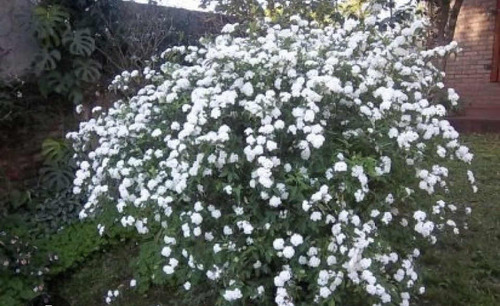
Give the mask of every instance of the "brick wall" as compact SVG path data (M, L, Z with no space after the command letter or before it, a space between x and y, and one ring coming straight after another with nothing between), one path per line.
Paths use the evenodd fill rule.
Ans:
M490 82L490 76L493 52L494 37L496 13L495 12L497 0L465 0L458 18L454 39L458 42L463 51L455 58L450 58L447 63L446 70L447 75L446 80L448 85L455 88L462 98L467 113L477 109L500 108L500 83Z

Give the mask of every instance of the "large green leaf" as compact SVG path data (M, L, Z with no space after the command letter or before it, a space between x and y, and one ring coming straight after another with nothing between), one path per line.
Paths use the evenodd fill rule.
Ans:
M60 191L68 189L72 185L73 179L73 173L71 168L62 165L56 164L47 164L40 169L40 176L42 184L48 188L55 191Z
M46 86L48 87L48 92L55 92L59 94L65 94L75 85L75 80L73 76L69 73L65 73L64 75L57 71L53 71L46 76L45 79Z
M76 55L87 56L91 55L95 48L95 41L92 37L89 29L85 29L77 30L72 31L68 29L64 34L62 40L63 44L67 46L71 54Z
M43 141L42 146L42 155L46 162L55 163L64 161L68 158L70 150L69 151L68 145L65 141L49 138L48 138Z
M74 68L74 73L77 78L83 81L88 82L93 82L97 81L100 77L100 73L101 65L97 61L90 59L76 59L73 64L75 69Z
M61 41L61 35L69 26L67 22L69 15L61 6L50 6L46 7L42 6L36 6L33 13L34 18L33 27L35 36L44 47L49 47L58 46Z
M42 71L53 70L57 67L57 62L59 62L61 58L61 53L57 50L55 49L49 50L46 48L42 48L35 58L35 66L38 71Z

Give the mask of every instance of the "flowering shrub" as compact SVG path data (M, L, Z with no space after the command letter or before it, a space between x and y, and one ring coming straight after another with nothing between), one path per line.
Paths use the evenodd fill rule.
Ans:
M436 243L438 231L449 229L458 234L459 226L451 219L454 211L465 209L462 204L445 202L453 190L447 179L453 175L468 175L474 189L474 176L466 167L472 161L472 153L458 141L458 134L443 117L447 110L430 98L433 91L446 89L450 103L457 104L458 96L453 90L443 88L442 75L430 62L456 50L456 44L425 51L418 47L425 25L419 20L384 33L377 30L374 17L361 22L348 20L341 26L323 27L293 17L289 29L263 22L258 31L239 38L232 34L237 25L227 25L220 36L201 47L178 47L167 50L164 55L183 54L184 64L165 62L158 71L147 68L141 75L125 73L126 78L144 77L149 83L128 99L118 101L106 112L80 125L79 131L67 134L74 142L79 167L74 182L74 193L87 195L87 201L79 217L96 216L102 220L98 230L102 236L110 226L132 227L140 234L154 234L158 243L156 255L160 264L150 277L169 279L189 291L193 286L210 281L220 290L220 302L244 304L251 300L286 305L353 301L357 297L369 302L408 305L412 294L425 291L415 267L421 244ZM463 173L450 173L443 163L448 160L464 162ZM117 87L126 86L127 81L118 76L114 83Z

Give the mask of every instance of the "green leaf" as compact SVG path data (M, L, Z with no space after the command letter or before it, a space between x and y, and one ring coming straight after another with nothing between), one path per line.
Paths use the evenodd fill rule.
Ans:
M92 37L89 29L76 30L72 31L69 28L64 34L62 40L63 44L67 46L71 54L76 55L86 56L90 56L95 49L95 41Z
M73 177L73 173L69 168L65 167L60 167L56 164L48 164L50 165L43 166L40 170L40 174L42 183L48 188L58 191L62 191L68 189L72 185Z
M58 63L61 59L61 53L56 49L49 50L46 48L42 48L35 58L35 68L39 71L47 71L54 70L57 66L57 61Z
M76 59L73 64L74 68L74 73L77 78L83 81L91 83L97 81L100 77L100 73L101 65L97 61L90 59Z
M40 5L35 7L33 14L34 19L33 26L34 35L43 47L52 47L60 45L62 32L70 26L66 22L69 18L69 14L61 7L56 5L45 7Z
M69 148L65 141L48 138L43 141L42 146L42 155L46 162L54 163L63 161L68 156Z
M27 191L20 191L16 189L11 191L10 196L10 200L12 207L12 208L16 209L22 206L30 201L30 193Z
M82 91L78 88L73 88L75 89L71 90L68 96L69 99L76 105L81 104L83 100L83 96Z
M75 80L73 76L69 73L64 74L64 75L57 71L53 71L45 76L43 82L46 83L42 85L47 87L48 92L55 92L59 94L66 94L74 86Z

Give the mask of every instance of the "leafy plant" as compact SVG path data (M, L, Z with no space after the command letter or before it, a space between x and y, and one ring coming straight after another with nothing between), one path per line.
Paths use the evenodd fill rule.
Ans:
M49 50L43 47L35 58L36 62L36 69L41 71L46 70L52 70L56 69L58 63L61 59L61 55L60 51L55 49Z
M2 170L0 177L0 219L2 219L9 215L14 213L22 208L24 208L31 202L32 196L32 192L29 190L24 190L17 187L19 186L15 186L11 182L5 175Z
M59 46L61 43L61 36L66 31L69 26L69 15L62 6L54 5L49 6L37 5L33 11L33 31L35 36L43 48L51 48Z
M34 218L37 224L44 224L41 228L42 233L49 234L53 233L78 220L78 214L82 207L82 202L81 197L74 196L72 193L67 193L61 192L46 198L41 202L36 205L36 212Z
M44 163L40 171L40 183L46 188L53 191L60 192L71 189L71 187L74 175L74 164L71 158L72 152L65 142L61 140L57 140L48 138L42 143L42 154L44 157Z
M71 54L75 55L86 56L90 56L95 49L95 42L90 33L90 30L88 28L80 30L73 30L75 31L67 30L63 35L62 40L63 44L66 44Z
M43 280L44 274L48 272L50 264L54 259L53 257L46 257L40 253L38 247L23 239L17 236L0 231L0 264L0 303L3 305L18 305L34 297L37 291L43 290Z
M98 80L100 76L100 72L101 66L97 61L90 59L79 59L75 60L73 64L75 68L74 71L74 75L79 79L86 82L94 82Z
M97 224L93 222L76 222L53 234L35 238L28 236L23 238L0 231L0 278L0 305L23 305L37 295L47 291L47 282L56 276L73 268L87 259L94 253L116 244L124 239L133 237L132 233L120 229L110 230L105 237L99 239L95 234Z
M95 49L95 41L92 36L90 28L73 28L71 17L64 6L45 4L39 4L34 10L33 32L41 48L39 53L35 58L34 68L40 74L38 83L41 92L45 97L54 92L69 99L76 104L81 103L83 99L83 87L96 82L100 79L100 64L91 58Z
M0 129L7 131L12 130L12 127L17 124L22 125L27 122L34 121L33 114L37 112L36 107L32 106L33 96L29 96L29 92L26 88L25 84L22 80L16 79L9 82L0 81ZM6 135L0 139L4 143L8 143Z
M64 140L60 140L51 138L47 138L47 139L43 141L41 151L43 158L44 156L45 163L67 163L71 157L71 152L72 152L71 148Z

